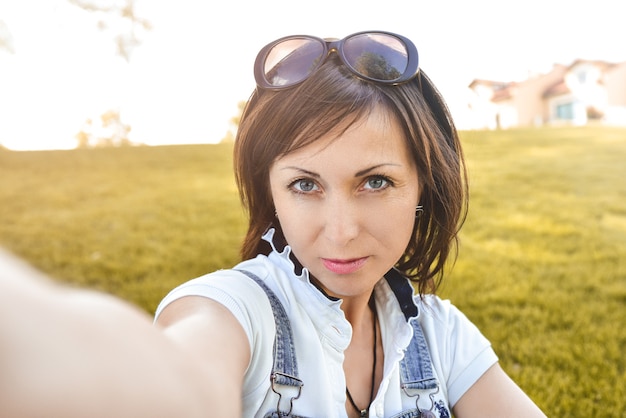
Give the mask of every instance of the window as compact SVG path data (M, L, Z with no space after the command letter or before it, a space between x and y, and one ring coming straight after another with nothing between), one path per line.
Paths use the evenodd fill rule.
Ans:
M569 103L565 103L557 105L556 108L556 118L560 120L573 120L574 118L574 111L573 104L574 103L570 102Z

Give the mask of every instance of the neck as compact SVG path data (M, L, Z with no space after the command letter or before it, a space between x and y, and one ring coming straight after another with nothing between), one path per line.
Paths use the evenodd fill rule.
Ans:
M344 367L344 372L346 376L346 409L350 417L362 417L367 415L377 387L377 372L381 370L382 360L378 365L377 352L380 342L377 336L377 317L373 301L370 305L369 298L365 302L350 306L347 311L353 315L349 319L353 329L352 339L349 346L345 352ZM363 366L371 363L371 368Z
M370 301L372 294L366 294L344 299L342 300L341 308L346 318L350 323L355 331L357 330L361 330L365 327L367 330L371 329L371 321L373 320L371 312Z

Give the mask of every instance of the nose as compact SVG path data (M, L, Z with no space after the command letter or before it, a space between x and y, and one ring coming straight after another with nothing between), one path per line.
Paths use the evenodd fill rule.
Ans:
M357 205L349 199L343 198L336 198L334 199L328 199L323 210L323 220L324 224L323 233L325 238L335 246L340 247L344 247L349 243L358 237L360 232L359 209Z

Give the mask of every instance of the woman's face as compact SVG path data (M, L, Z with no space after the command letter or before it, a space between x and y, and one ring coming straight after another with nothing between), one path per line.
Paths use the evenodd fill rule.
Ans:
M416 167L411 157L402 131L396 120L379 108L352 126L339 136L332 132L313 143L277 159L270 168L270 184L277 215L287 242L302 265L308 269L314 281L329 295L341 298L369 294L375 284L399 259L406 249L414 227L416 206L419 200L419 185Z

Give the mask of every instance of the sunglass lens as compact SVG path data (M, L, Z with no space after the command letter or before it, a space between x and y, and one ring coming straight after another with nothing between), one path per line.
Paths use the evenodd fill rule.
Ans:
M267 81L270 85L278 87L280 86L284 87L295 84L307 78L320 64L322 60L325 46L319 40L306 38L296 38L283 41L274 46L269 52L265 60L264 67L264 74Z
M362 75L371 79L383 81L392 81L398 79L405 73L408 63L408 52L404 43L399 39L391 35L373 33L375 34L364 34L356 35L345 40L343 47L344 58L354 71Z

